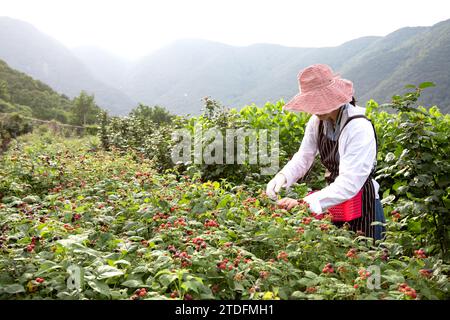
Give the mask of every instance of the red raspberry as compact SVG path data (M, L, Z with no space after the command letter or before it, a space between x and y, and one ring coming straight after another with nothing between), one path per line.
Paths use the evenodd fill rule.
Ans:
M346 255L347 257L352 258L356 257L356 249L353 248L349 250Z
M139 294L137 294L141 297L143 297L147 294L147 290L145 288L141 288L143 289L140 289Z
M278 254L277 259L281 260L288 261L288 254L286 252L282 251Z
M414 253L416 257L420 259L424 259L427 258L427 257L424 250L422 249L418 249L420 250L415 250Z
M310 223L312 219L311 217L304 217L302 220L303 223L307 225L310 224Z
M296 231L296 232L301 234L304 233L304 228L302 227L298 227Z
M421 269L419 272L421 275L427 278L431 277L432 275L433 270L431 269Z
M331 264L332 263L329 263L323 268L322 273L334 273L334 270Z
M366 279L370 276L370 272L369 272L364 269L362 269L358 271L359 276L360 274L361 279L365 280Z
M211 220L207 219L204 224L205 227L219 227L219 225L215 220Z
M406 295L412 297L410 298L416 299L417 295L416 291L414 289L410 288L409 289L411 290L407 290L406 294L405 292Z
M68 231L72 231L74 228L68 224L64 224L63 227Z
M314 293L318 290L317 289L316 287L308 287L307 289L306 287L306 292L309 293Z
M219 269L224 270L226 269L226 264L222 262L220 263L218 263L217 266Z

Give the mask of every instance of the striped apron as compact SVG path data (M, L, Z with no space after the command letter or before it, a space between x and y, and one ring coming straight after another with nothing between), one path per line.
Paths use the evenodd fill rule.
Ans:
M334 222L335 225L340 226L348 223L349 229L361 235L374 238L375 234L375 226L371 226L371 223L376 221L375 202L376 196L374 187L372 182L372 178L375 170L374 168L362 187L363 191L362 196L362 213L361 217L348 222ZM319 122L318 147L322 164L325 166L329 174L325 177L328 184L332 183L339 174L339 156L338 145L339 137L334 141L328 138L324 132L323 120ZM369 122L370 120L363 115L357 115L348 118L344 125L341 127L340 132L342 132L347 124L352 120L356 118L366 118Z

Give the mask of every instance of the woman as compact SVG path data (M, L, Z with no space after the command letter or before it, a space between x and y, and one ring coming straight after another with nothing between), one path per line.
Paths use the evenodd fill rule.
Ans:
M327 169L326 179L329 185L321 190L306 196L303 200L308 203L311 210L316 213L322 213L329 208L352 198L362 189L362 213L361 217L348 222L350 229L360 234L377 239L382 239L383 226L371 226L372 222L379 221L385 223L384 215L378 193L379 187L373 176L376 164L376 135L372 123L364 115L366 109L355 105L353 94L353 83L334 74L329 66L322 64L315 64L304 69L298 76L300 92L284 106L284 110L301 111L313 114L306 126L304 137L299 150L280 172L268 183L266 192L268 196L275 200L281 187L289 187L308 172L316 155L319 154L322 163ZM298 199L285 198L278 201L278 205L289 210L298 204Z

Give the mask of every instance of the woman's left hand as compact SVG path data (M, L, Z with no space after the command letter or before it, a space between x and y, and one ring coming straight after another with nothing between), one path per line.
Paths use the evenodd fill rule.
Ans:
M282 208L288 210L289 210L293 208L298 205L298 201L294 199L287 197L277 201L277 205Z

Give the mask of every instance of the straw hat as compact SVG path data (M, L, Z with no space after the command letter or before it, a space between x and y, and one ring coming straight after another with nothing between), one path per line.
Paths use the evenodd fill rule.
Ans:
M334 74L332 70L328 65L322 64L314 64L301 71L298 75L299 88L300 92L285 105L283 109L293 111L304 111L313 114L325 114L337 109L342 105L351 101L354 93L353 84L350 80L342 79L339 74Z

